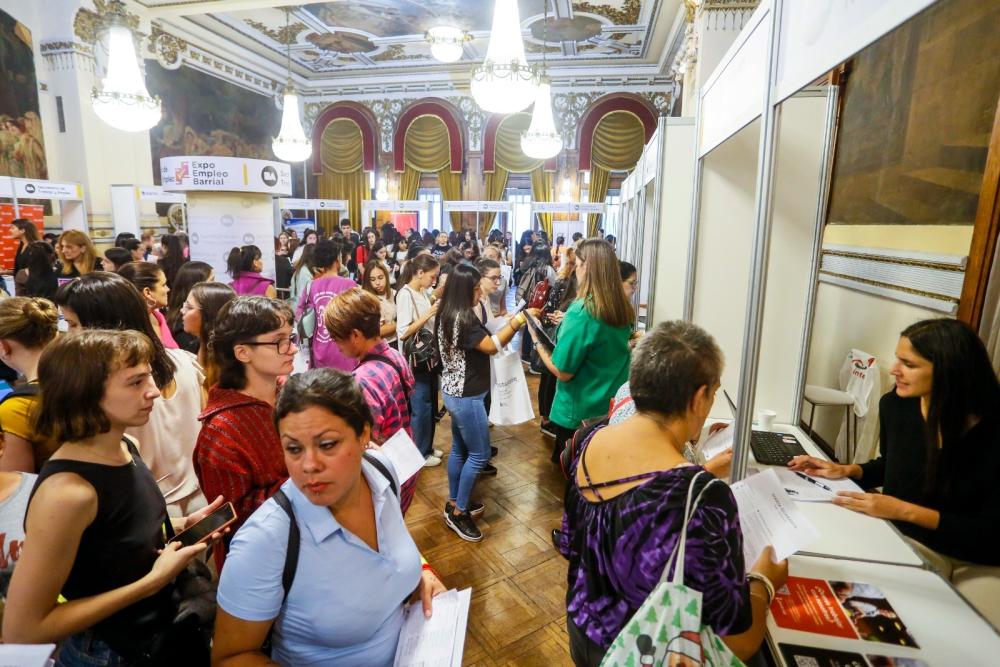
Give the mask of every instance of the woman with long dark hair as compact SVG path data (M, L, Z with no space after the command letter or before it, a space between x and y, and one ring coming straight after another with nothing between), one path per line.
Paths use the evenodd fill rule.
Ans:
M577 294L576 261L576 251L571 246L565 249L564 260L558 274L558 279L550 293L546 307L543 312L543 325L552 340L557 341L559 328L569 307L576 298ZM551 437L556 437L548 420L554 398L556 386L556 377L542 364L538 392L538 399L540 422L540 429L542 433Z
M44 241L36 241L29 244L25 254L25 265L27 277L23 285L24 296L42 297L52 299L58 287L58 275L54 267L57 257L56 253L52 245Z
M185 243L181 236L177 234L164 234L161 238L161 252L163 253L157 262L162 269L166 277L168 285L173 287L176 275L180 269L188 260L185 251Z
M17 218L10 222L9 236L17 241L13 271L16 279L18 274L21 270L26 268L26 251L29 244L40 239L38 230L34 223L29 220L21 218Z
M140 292L145 300L150 320L159 339L167 349L179 349L162 310L168 304L170 289L167 283L165 274L160 266L151 262L130 262L119 269L118 274L133 284Z
M293 305L298 303L302 294L313 280L315 271L314 255L315 251L315 244L304 246L298 260L293 266L293 273L290 290L290 301Z
M559 338L555 348L550 352L539 342L534 329L530 330L539 359L558 380L549 421L555 438L552 460L556 463L566 443L583 421L604 415L618 388L627 380L631 356L629 344L635 312L622 287L619 263L610 244L602 240L590 239L581 243L577 251L576 273L578 285L577 298L567 310L559 330Z
M489 427L484 400L491 383L489 357L501 351L497 345L504 346L526 322L526 316L520 312L492 336L476 315L476 308L481 298L481 275L477 269L465 262L455 266L445 286L435 327L443 365L442 390L445 406L451 415L452 433L452 446L448 461L449 499L445 507L445 523L464 540L476 542L482 540L482 533L472 518L483 512L483 504L472 501L471 495L478 476L491 457ZM529 313L538 316L537 308Z
M390 274L382 262L371 260L365 267L362 289L372 294L378 298L381 310L380 337L390 344L394 343L396 339L396 313L395 292L390 285Z
M854 511L893 521L933 566L945 576L995 625L1000 624L1000 538L996 529L1000 515L1000 386L983 342L967 324L953 319L931 319L914 323L901 333L891 371L896 386L880 399L880 456L865 464L840 464L800 455L789 464L792 469L831 479L851 477L865 489L882 488L882 493L840 492L833 502Z
M219 282L202 282L193 286L181 308L183 330L198 340L197 358L205 374L204 385L207 391L218 379L218 371L209 354L209 344L217 322L219 313L224 305L236 298L235 292L229 286Z
M227 259L227 271L233 279L231 286L238 295L254 295L275 298L276 292L274 281L262 275L263 266L262 251L255 245L247 245L232 248Z
M187 332L184 327L182 308L192 288L197 284L214 280L214 270L208 263L197 261L189 261L182 265L175 277L169 292L166 318L172 334L180 348L197 355L199 347L199 342L197 337Z

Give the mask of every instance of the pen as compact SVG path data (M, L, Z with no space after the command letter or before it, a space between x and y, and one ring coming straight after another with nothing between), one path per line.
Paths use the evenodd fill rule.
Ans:
M833 489L824 484L821 483L809 476L795 470L795 474L807 481L829 492L833 493Z

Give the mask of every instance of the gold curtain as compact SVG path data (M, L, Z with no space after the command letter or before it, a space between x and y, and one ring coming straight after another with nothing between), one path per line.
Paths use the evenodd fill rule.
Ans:
M542 165L544 161L525 156L521 149L521 135L530 127L531 115L524 113L518 113L506 117L501 123L497 131L495 153L495 164L513 173L527 173Z
M367 180L363 168L363 141L361 131L357 124L349 119L336 119L325 128L321 140L320 153L323 172L318 179L318 187L321 198L349 200L348 216L354 228L359 230L361 218L361 200L370 197ZM318 225L326 234L330 234L338 225L337 212L323 211L318 214Z
M593 202L604 202L609 188L610 172L606 169L594 163L592 164L589 189L588 201ZM587 237L592 238L598 236L599 223L601 216L597 214L589 214L587 222Z
M549 202L553 201L552 194L552 174L544 171L543 166L539 165L531 173L532 199L537 202ZM550 213L537 213L542 228L551 240L553 225L552 227L553 215Z
M412 200L416 199L421 176L421 172L408 164L406 164L399 180L398 198L401 200Z
M400 183L400 199L416 199L421 173L437 173L443 200L461 200L461 172L451 172L450 147L450 138L445 124L439 117L427 115L416 118L407 130L404 142L404 158L405 168ZM461 213L453 212L450 216L452 228L457 231L461 229Z
M489 201L501 201L504 196L509 173L507 169L499 165L495 165L495 172L485 174L485 199ZM480 214L478 234L480 239L486 239L493 224L497 213L489 212Z
M628 111L616 111L605 115L598 123L593 133L591 175L590 180L589 201L603 203L607 195L611 170L632 170L641 156L645 141L644 128L638 117ZM599 224L600 216L592 213L588 218L588 237L596 236Z

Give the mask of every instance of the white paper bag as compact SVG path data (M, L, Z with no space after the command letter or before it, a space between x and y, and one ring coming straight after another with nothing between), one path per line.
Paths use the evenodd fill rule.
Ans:
M496 425L516 425L532 420L534 416L530 395L520 357L515 349L498 347L501 352L491 357L491 374L492 384L489 420ZM498 342L494 336L494 345Z

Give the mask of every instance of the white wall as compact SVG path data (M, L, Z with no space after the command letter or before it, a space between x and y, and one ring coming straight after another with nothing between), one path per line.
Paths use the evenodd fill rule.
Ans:
M664 152L657 177L662 187L661 197L657 259L655 270L655 291L652 323L682 318L687 275L691 209L695 162L695 143L694 122L693 118L668 118L664 126L665 134Z
M824 128L826 124L826 98L817 96L791 97L781 105L779 123L777 127L771 234L761 341L760 361L756 391L755 410L766 408L776 410L778 422L790 422L796 406L796 383L800 373L800 352L806 324L805 317L807 301L811 291L810 278L818 196L821 185Z
M739 380L749 276L756 170L760 127L758 119L704 157L692 320L714 336L725 356L725 367L722 383L735 401ZM712 416L727 418L732 416L725 401L716 401Z

